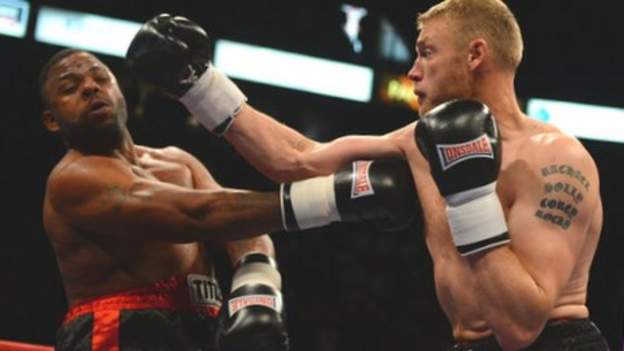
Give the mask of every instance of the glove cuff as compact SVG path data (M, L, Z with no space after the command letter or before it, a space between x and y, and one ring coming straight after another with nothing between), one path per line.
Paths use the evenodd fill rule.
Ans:
M240 259L233 277L231 291L233 291L244 285L249 285L258 284L267 285L277 290L281 290L281 276L277 268L277 264L273 258L263 253L257 252L253 252L247 254Z
M299 230L323 226L341 219L336 206L336 198L334 188L334 175L333 175L312 178L292 183L285 183L280 186L280 193L282 212L282 217L284 228L289 231Z
M454 195L452 199L447 199L447 216L453 240L459 252L463 257L494 247L509 243L510 239L502 206L495 191L496 181L485 186ZM478 193L478 197L473 196Z
M215 134L221 136L225 134L231 125L236 115L247 100L247 98L237 86L224 74L217 69L211 63L206 70L193 85L179 100L203 126Z

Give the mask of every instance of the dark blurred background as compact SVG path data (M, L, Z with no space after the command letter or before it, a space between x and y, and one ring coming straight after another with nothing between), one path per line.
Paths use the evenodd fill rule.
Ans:
M36 78L43 63L61 47L35 42L33 24L41 5L141 22L160 12L168 12L188 16L206 27L212 36L373 67L376 85L371 102L362 103L236 80L253 105L321 142L351 133L370 134L385 133L413 121L418 115L405 105L388 103L379 97L383 76L404 74L409 68L416 34L414 17L437 1L397 0L349 2L367 9L361 32L362 50L357 54L341 28L346 18L339 1L174 1L53 0L31 3L30 22L25 38L0 36L0 101L2 108L2 196L5 202L0 219L4 224L0 249L0 338L53 345L56 329L67 307L54 256L42 226L41 208L47 174L64 153L64 146L54 137L47 134L40 122L41 107ZM438 305L433 286L431 262L417 227L399 233L382 233L363 225L336 225L303 233L273 233L284 281L290 333L294 351L369 350L441 350L452 343L450 329ZM507 0L522 26L525 40L525 58L518 75L517 90L521 102L532 97L623 107L624 59L619 1L533 1ZM132 79L120 57L98 55L114 71L125 93L130 111L129 125L137 143L154 146L177 145L197 155L224 186L274 191L276 186L245 163L228 144L186 120L185 109ZM588 300L593 319L606 335L613 350L621 350L624 291L622 270L624 242L621 222L624 217L621 156L624 144L582 140L599 165L605 217L603 233L592 271ZM381 55L379 33L389 23L407 48L408 59L403 61Z

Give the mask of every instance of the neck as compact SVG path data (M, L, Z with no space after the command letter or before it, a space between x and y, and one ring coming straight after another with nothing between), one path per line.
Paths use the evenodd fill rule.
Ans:
M526 125L527 119L521 110L516 97L514 82L514 75L511 73L499 73L494 75L490 75L485 79L480 81L478 85L476 98L487 105L496 119L502 135L505 140L507 136L512 136L517 132L521 131Z
M123 136L120 147L114 151L114 155L115 154L127 160L131 163L136 163L137 157L135 148L133 140L127 128L123 128Z
M83 141L79 143L73 142L68 143L69 147L78 151L83 154L110 156L126 159L129 163L135 163L137 158L133 140L127 128L123 127L116 138L109 138L97 140L95 137L91 142L87 141Z

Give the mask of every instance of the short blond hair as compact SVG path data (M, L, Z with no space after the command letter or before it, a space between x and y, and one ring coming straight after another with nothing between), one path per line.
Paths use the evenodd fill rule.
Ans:
M426 11L418 15L417 21L418 29L422 30L424 23L435 18L445 17L455 22L457 26L458 42L464 45L478 37L483 37L491 48L498 63L504 68L516 70L522 59L523 51L523 41L521 31L515 17L504 2L500 0L445 0Z

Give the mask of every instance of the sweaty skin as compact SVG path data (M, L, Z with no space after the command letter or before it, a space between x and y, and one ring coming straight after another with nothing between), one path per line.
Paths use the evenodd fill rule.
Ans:
M354 136L342 138L326 144L309 141L307 149L293 149L276 154L276 163L266 164L259 157L273 147L306 138L295 131L270 119L249 106L245 105L225 137L252 163L263 163L266 176L282 180L294 179L331 172L343 160L396 156L406 157L411 168L425 220L425 239L434 264L434 278L438 299L451 324L455 341L476 340L496 332L501 344L508 338L528 345L538 336L547 320L554 319L587 317L586 297L590 266L596 249L602 224L602 216L597 169L589 154L577 140L560 132L556 128L531 119L519 113L518 124L499 123L502 139L502 163L497 185L497 192L505 213L512 245L499 247L469 258L461 257L454 245L447 222L445 203L431 175L428 163L420 152L414 140L415 123L383 136ZM260 143L253 143L254 138L261 138L265 133L254 134L254 130L267 130L266 125L273 126L271 132L279 136L275 143L268 137ZM564 209L547 207L550 202L565 204ZM544 177L544 169L550 169L558 164L557 171ZM550 221L536 215L538 211L550 214ZM568 228L556 218L571 220ZM546 209L541 205L548 199ZM568 169L575 169L571 176Z
M69 149L49 175L43 209L44 226L55 251L70 307L87 299L143 286L179 274L195 273L213 275L212 257L208 254L206 245L224 246L234 264L246 252L255 251L274 256L271 239L260 233L281 228L281 216L278 196L222 188L199 161L187 152L174 147L156 149L134 144L126 127L126 105L114 76L106 66L89 53L79 52L63 58L50 69L44 87L48 107L43 114L43 122L51 132L60 132Z
M346 162L358 159L401 156L408 160L424 213L426 241L434 263L434 278L438 299L452 327L455 340L459 342L475 340L494 334L504 349L519 349L530 345L541 332L546 322L551 319L587 317L586 297L589 272L600 234L603 216L599 191L599 178L595 163L579 141L546 124L529 119L519 108L513 84L515 72L497 67L485 40L476 38L467 49L458 49L452 36L456 29L442 19L432 19L423 26L416 43L417 57L407 76L414 82L414 92L419 97L421 117L438 104L456 98L472 98L488 105L497 121L502 139L502 166L497 185L497 191L505 213L512 243L468 257L460 257L453 243L447 222L445 201L441 196L430 173L429 166L415 143L414 129L417 122L383 136L346 136L327 143L317 143L245 104L237 116L225 137L248 161L270 178L283 181L330 173Z
M165 279L173 275L192 272L207 274L211 274L212 266L204 246L198 242L177 243L155 240L147 240L142 237L132 238L133 234L111 235L87 231L69 223L58 208L64 206L63 200L53 203L51 199L58 196L53 192L59 188L53 188L46 195L44 203L44 223L56 253L70 303L114 292L143 286L155 281ZM178 149L157 149L135 146L137 165L115 159L115 165L125 169L128 173L141 178L156 180L190 189L195 188L196 178L204 189L215 189L219 186L204 174L203 178L181 160L190 157ZM80 162L93 169L110 167L110 160L85 160L85 156L71 151L65 156L52 173L52 179L70 167L77 167Z
M497 185L497 192L505 212L512 243L510 248L504 247L489 251L486 255L513 250L521 266L493 264L489 269L497 269L500 276L498 288L506 286L517 290L508 301L496 301L496 306L487 306L484 302L483 293L479 286L485 282L479 278L470 258L461 257L454 246L447 222L445 208L446 204L440 195L430 174L428 164L413 141L414 124L396 133L396 141L404 151L413 173L425 219L425 239L433 261L436 292L440 303L452 326L454 337L457 341L471 341L492 334L493 330L483 314L488 313L503 315L502 311L513 309L523 310L529 304L543 310L542 314L524 316L529 324L542 324L546 319L583 318L589 315L585 304L590 265L598 242L602 220L602 210L596 190L577 190L586 196L578 205L579 213L583 212L584 219L575 217L573 226L565 230L534 215L539 209L546 185L559 182L582 188L579 182L566 175L555 175L549 179L542 177L542 168L557 162L561 147L576 148L581 155L579 164L590 163L586 174L591 174L594 186L598 186L595 167L576 141L546 125L526 119L526 126L511 139L504 139L502 143L503 155L501 170ZM552 194L566 203L575 203L567 193ZM555 214L561 214L556 210L550 210Z

